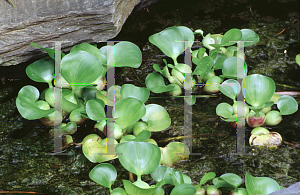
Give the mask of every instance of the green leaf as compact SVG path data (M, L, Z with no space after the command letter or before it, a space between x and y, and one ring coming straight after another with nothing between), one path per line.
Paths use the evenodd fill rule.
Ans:
M22 87L20 91L16 100L16 105L18 110L22 117L27 119L30 120L34 120L42 118L52 113L53 113L54 109L46 110L40 109L36 102L37 101L39 97L39 93L38 89L32 86L28 85L23 87Z
M245 178L245 183L247 191L249 195L253 195L258 194L267 195L278 190L280 190L280 187L276 181L270 178L266 177L254 177L250 174L247 171Z
M89 118L95 121L100 121L106 119L106 115L104 110L105 106L103 101L99 99L92 99L94 100L89 100L86 104L86 111Z
M169 127L171 123L171 118L170 118L168 113L162 106L155 104L148 104L146 107L146 113L142 118L142 120L146 122L148 126L144 129L146 130L153 131L151 132L161 131Z
M182 160L188 159L190 154L189 149L184 143L176 142L172 142L163 148L161 148L162 158L160 163L164 163L166 166L171 167L174 163L179 161Z
M115 47L114 51L115 51L114 59L115 63L115 67L128 67L137 68L141 65L142 61L142 54L138 46L133 43L125 41L123 41L116 44Z
M227 173L220 176L224 181L225 181L236 188L237 188L242 184L242 180L238 175L231 173Z
M192 59L193 63L195 63L197 65L193 73L193 75L202 75L206 73L210 70L211 70L212 67L214 63L214 61L211 56L207 56L203 57L200 61L198 58L194 58Z
M135 174L139 177L144 174L149 174L156 170L159 164L161 157L161 153L159 147L153 144L145 142L141 142L129 141L130 142L126 142L120 143L118 144L115 149L117 153L117 154L121 154L123 155L118 155L119 159L120 162L125 169Z
M296 55L296 56L295 60L298 65L300 66L300 54Z
M79 44L75 46L71 49L70 53L78 51L85 51L93 55L98 58L101 62L102 64L106 63L106 55L105 55L96 47L90 44L86 43L82 43L80 44Z
M244 47L245 47L255 44L259 42L259 37L253 30L247 29L241 29L242 35L241 41L253 41L251 42L244 42Z
M83 88L81 94L82 99L86 102L89 100L97 98L96 97L97 90L96 87L92 86L88 86L88 87Z
M245 98L247 103L252 105L254 107L258 107L262 106L268 102L271 98L273 95L275 91L275 82L270 78L269 77L257 74L253 74L253 75L246 76L246 77L243 81L243 86L245 86Z
M181 184L177 186L172 190L170 195L194 195L196 193L196 189L193 185L189 184Z
M62 75L69 84L74 88L81 88L85 86L89 85L93 82L102 74L103 68L102 64L101 64L100 60L93 55L85 51L76 51L66 55L62 60L62 66L61 64L62 72L61 70Z
M277 106L280 111L280 115L289 115L295 113L298 109L298 105L296 100L292 97L288 95L284 95L280 97L279 97L277 101Z
M233 107L230 104L226 103L220 103L216 108L216 113L217 115L222 117L225 118L231 118L234 113Z
M183 41L189 41L189 46L190 48L193 44L194 40L194 35L192 31L188 28L183 26L175 26L164 29L164 30L149 37L149 42L153 44L159 48L164 54L173 59L176 59L186 48L185 42Z
M133 124L143 117L146 113L146 108L142 101L139 100L135 98L129 97L119 100L115 105L115 110L114 117L117 124L118 124L124 129L132 124Z
M151 177L157 182L160 182L164 180L165 178L169 173L169 171L167 167L162 165L159 165L155 171L151 173Z
M222 187L231 189L235 188L233 186L221 178L222 177L218 177L213 179L213 184L214 184L216 188L220 188Z
M39 59L41 60L36 61L28 66L27 65L26 72L27 76L32 80L36 82L42 82L51 83L54 77L54 63L55 63L53 59L47 60L44 59L46 58Z
M243 79L247 73L247 66L246 62L244 62L241 58L235 57L229 57L223 62L222 71L223 77L230 78L236 78ZM237 66L241 64L243 64L243 66Z
M223 65L223 63L227 58L224 54L218 53L217 54L217 55L215 59L214 60L214 66L213 64L214 70L222 69Z
M55 50L53 49L45 48L37 44L37 43L32 42L31 41L30 46L36 47L42 49L47 52L50 58L55 59ZM61 53L61 57L62 59L65 55L62 51Z
M111 193L110 195L127 195L126 191L122 188L115 188Z
M126 84L122 85L120 92L122 98L132 97L142 101L144 104L147 101L150 95L150 91L146 88L142 87L137 87L131 84Z
M233 28L233 29L228 30L224 35L222 38L221 43L222 46L228 46L236 44L237 41L241 40L242 36L242 32L238 29Z
M145 130L141 131L136 137L128 137L124 136L123 138L128 141L131 141L144 142L150 138L151 134L151 132L147 130Z
M124 185L124 187L126 191L128 194L129 195L151 195L156 191L156 187L154 188L141 188L135 185L129 181L127 180L122 180Z
M239 82L233 79L229 79L225 81L220 85L219 89L223 94L232 99L235 100L235 99L239 94L241 90L241 86L240 86Z
M147 88L154 93L161 93L165 92L170 91L175 87L175 84L171 84L167 86L166 86L163 78L160 74L156 73L150 73L146 78L145 83Z
M110 189L117 177L117 172L114 166L110 164L106 163L101 163L103 164L99 164L94 167L89 174L90 179L102 186L106 187Z
M201 178L200 183L201 186L205 184L207 181L211 180L216 177L216 174L213 172L209 172L207 173Z
M111 154L107 153L107 149L108 150L106 145L99 144L102 139L98 136L101 139L88 139L83 142L82 149L83 153L88 160L94 163L99 163L114 159L118 158L116 154ZM107 146L109 147L114 147L112 146Z

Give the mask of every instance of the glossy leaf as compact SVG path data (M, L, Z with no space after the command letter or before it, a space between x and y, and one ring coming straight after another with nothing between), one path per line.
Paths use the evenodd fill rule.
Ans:
M153 69L158 72L160 73L167 78L170 76L171 76L167 65L161 70L158 64L153 64Z
M67 100L66 97L67 96L71 94L71 90L67 89L62 89L62 109L67 112L69 113L70 112L79 107L78 99L75 95L74 98L77 100L75 100L77 104L74 103ZM53 99L54 95L54 90L50 88L46 93L46 97L47 95L51 95Z
M233 29L228 30L224 35L222 38L221 43L222 46L228 46L236 44L237 41L241 40L242 36L242 32L238 29L233 28Z
M118 158L116 154L108 154L107 151L108 150L106 145L104 145L100 144L100 138L97 142L95 139L89 139L85 141L84 140L82 147L82 149L83 153L88 160L94 163L99 163L114 159ZM110 146L108 147L113 147L111 146Z
M150 95L150 91L146 88L142 87L137 87L131 84L126 84L122 85L120 92L121 97L123 98L132 97L137 99L143 102L144 104L147 101Z
M217 54L217 55L215 59L214 60L214 66L213 64L214 70L222 69L223 63L227 58L224 54L218 53Z
M253 195L258 194L267 195L278 190L280 190L280 187L276 181L270 178L266 177L254 177L250 174L247 171L245 178L245 183L247 191L249 195Z
M54 109L47 110L41 109L40 108L36 103L39 97L39 93L38 89L32 86L28 85L23 87L22 87L18 94L18 96L16 100L16 105L18 110L22 117L27 119L30 120L34 120L39 119L53 113Z
M135 98L129 97L119 100L115 105L115 110L114 117L117 124L118 124L124 129L132 124L133 124L143 117L146 113L146 108L142 101L139 100Z
M41 60L36 61L28 66L27 65L26 72L27 76L32 80L36 82L42 82L51 83L54 77L54 65L55 63L53 59L45 60L45 58L39 59Z
M122 180L124 185L124 187L126 191L128 194L129 195L152 195L156 190L156 188L141 188L135 185L129 181L127 180Z
M280 97L279 97L277 101L277 106L280 111L280 115L289 115L295 113L298 109L298 105L296 100L292 97L288 95L284 95Z
M133 43L125 41L123 41L116 44L114 50L115 54L114 57L115 67L128 67L137 68L141 65L142 61L142 54L138 46Z
M170 195L194 195L196 193L196 189L193 185L189 184L181 184L177 186L172 190Z
M161 131L169 127L171 123L171 120L168 113L162 106L155 104L148 104L146 107L146 113L142 118L143 121L147 123L148 127L146 127L146 130L153 131L151 132Z
M168 144L168 145L161 149L162 156L160 164L164 163L166 166L170 167L176 162L181 161L179 160L184 160L189 158L189 154L190 154L188 147L183 143L177 142L172 142Z
M220 177L216 177L218 178L214 178L212 181L216 188L222 188L220 187L229 188L230 190L234 188L233 186L224 180Z
M62 72L61 72L66 81L72 86L76 88L81 88L81 87L89 85L94 81L102 74L103 68L103 67L99 59L93 55L85 51L76 51L66 55L62 60L62 65L61 66Z
M117 154L121 154L122 153L124 155L118 155L120 162L125 169L137 175L138 176L140 176L144 174L149 174L156 170L159 164L161 157L161 153L159 147L150 143L142 142L129 141L129 142L120 143L116 146L115 151L116 149Z
M111 193L110 195L127 195L126 191L122 188L115 188Z
M235 100L236 96L237 97L241 90L241 86L240 86L239 82L233 79L229 79L225 81L220 85L219 89L223 94L232 99Z
M210 56L207 56L203 57L200 61L198 58L194 58L192 59L195 64L197 65L193 73L193 75L202 75L206 73L210 70L211 70L212 67L214 63L213 59Z
M96 87L92 86L88 86L88 87L83 88L81 94L82 98L86 103L89 100L94 99L96 98L96 94L97 90Z
M151 177L157 182L159 182L163 181L168 174L169 172L168 167L161 165L159 165L155 171L151 173Z
M222 71L222 77L229 78L236 78L243 79L247 73L247 66L246 62L244 62L241 58L235 57L229 57L223 62ZM242 64L242 66L239 65Z
M173 59L176 59L186 48L185 44L187 44L183 41L189 41L189 46L190 48L193 44L194 40L194 35L192 31L188 28L183 26L175 26L164 29L164 30L149 37L149 42L153 44L159 48L164 54Z
M252 105L254 107L258 107L262 106L268 102L271 98L273 95L275 91L275 82L270 78L269 77L257 74L253 74L246 77L243 81L243 86L245 86L245 98L247 103Z
M233 108L230 104L226 103L220 103L216 108L216 113L217 115L222 117L225 118L231 118L234 113L234 109Z
M259 37L253 30L247 29L241 29L240 31L242 32L242 36L241 41L252 41L250 42L244 42L244 47L245 47L255 44L259 42Z
M89 118L95 121L100 121L106 119L106 115L104 110L105 106L103 101L99 99L93 99L88 101L87 100L86 107L86 111Z
M127 136L123 137L123 138L128 141L131 141L144 142L150 138L151 134L151 132L146 130L144 130L140 132L137 136L133 138L134 137L130 138L132 137L125 137Z
M166 86L163 78L160 74L156 73L150 73L146 78L145 83L147 88L154 93L161 93L165 92L170 91L175 87L175 84L171 84L167 86Z
M114 166L110 164L106 163L102 163L97 165L91 170L91 171L89 174L90 179L102 186L109 188L111 188L117 177L117 172Z
M300 54L296 55L296 56L295 60L298 65L300 66Z
M236 188L237 188L242 184L242 180L238 175L231 173L227 173L220 176L224 181L225 181Z
M211 180L216 177L216 174L213 172L209 172L207 173L202 177L200 181L200 185L204 185L207 181Z
M85 51L93 55L98 58L101 62L103 65L106 61L106 56L96 47L90 44L86 43L82 43L77 45L76 45L71 49L70 53L78 51Z

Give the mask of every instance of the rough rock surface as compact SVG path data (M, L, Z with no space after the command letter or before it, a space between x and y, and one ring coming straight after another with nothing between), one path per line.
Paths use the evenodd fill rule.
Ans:
M73 46L79 43L85 42L94 43L108 40L116 36L122 28L122 26L134 7L141 0L26 0L20 1L12 0L16 7L15 8L6 1L0 0L0 13L1 17L0 24L0 66L5 66L16 65L29 60L33 57L37 59L43 55L43 51L29 45L31 41L37 43L45 47L54 47L54 42L46 42L47 40L58 41L70 41L62 44L63 51L67 51Z
M300 182L299 182L297 183L296 183L292 185L287 188L274 192L268 195L300 195Z

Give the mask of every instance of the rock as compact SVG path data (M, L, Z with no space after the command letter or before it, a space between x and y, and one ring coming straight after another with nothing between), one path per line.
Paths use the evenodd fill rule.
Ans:
M287 188L280 190L274 192L268 195L299 195L300 193L300 182L298 182L292 185Z
M42 0L20 1L12 0L16 7L14 7L6 1L0 0L0 15L2 16L0 22L0 66L5 66L16 65L26 61L34 59L38 59L46 55L43 50L30 46L30 42L34 42L39 44L44 47L54 48L54 42L46 42L47 40L60 41L70 41L62 44L63 51L69 51L71 47L82 42L95 43L108 40L116 36L120 31L124 23L136 4L147 0L50 0Z

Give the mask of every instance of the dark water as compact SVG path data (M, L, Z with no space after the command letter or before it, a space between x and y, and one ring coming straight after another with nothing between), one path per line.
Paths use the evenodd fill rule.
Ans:
M146 7L136 7L119 34L114 40L125 40L133 42L139 46L143 54L143 62L140 68L136 69L126 68L116 68L116 84L130 83L144 87L144 81L148 73L153 72L152 66L154 62L163 65L162 58L170 60L154 46L148 43L148 37L153 34L173 25L184 25L194 30L202 29L205 33L223 33L232 28L251 28L260 36L260 42L254 46L246 48L246 61L250 74L258 73L269 76L275 80L277 91L300 91L300 68L295 62L295 55L300 53L299 40L299 1L278 2L273 0L267 1L225 1L172 1L162 0ZM25 69L29 62L15 67L0 67L1 76L6 76L5 84L0 85L0 140L0 191L33 191L48 194L108 194L107 190L91 181L88 176L89 172L96 164L90 162L85 158L80 149L73 146L64 151L71 155L55 156L46 155L53 150L53 140L48 133L49 129L42 126L39 121L29 121L22 119L15 106L15 99L20 88L28 84L36 86L41 91L48 86L31 81L26 77ZM198 184L204 174L211 171L216 172L218 177L224 173L234 173L243 177L247 171L256 176L263 176L272 178L282 185L286 187L300 180L300 155L298 145L300 141L300 112L283 117L283 121L277 126L267 129L280 133L286 143L274 151L256 149L249 147L248 140L252 128L246 127L246 150L250 155L239 156L235 154L236 150L235 129L219 119L215 113L216 106L222 102L231 103L229 99L217 93L215 98L198 98L196 103L193 107L193 136L192 140L193 152L201 155L191 155L189 160L176 164L175 168L190 176L194 184ZM182 141L184 109L182 99L169 97L165 93L151 96L146 104L153 103L160 104L166 108L172 119L172 125L166 130L152 135L158 142L159 146L164 146L171 141ZM94 122L88 122L80 127L74 138L78 144L86 135L93 132ZM111 162L116 168L118 172L118 177L114 187L122 186L121 179L128 179L128 174L120 165L117 159ZM143 176L143 180L151 182L150 176ZM177 60L183 61L183 55ZM198 94L203 94L199 89ZM299 103L299 97L295 97ZM196 39L201 40L200 36ZM284 29L286 30L279 34Z

